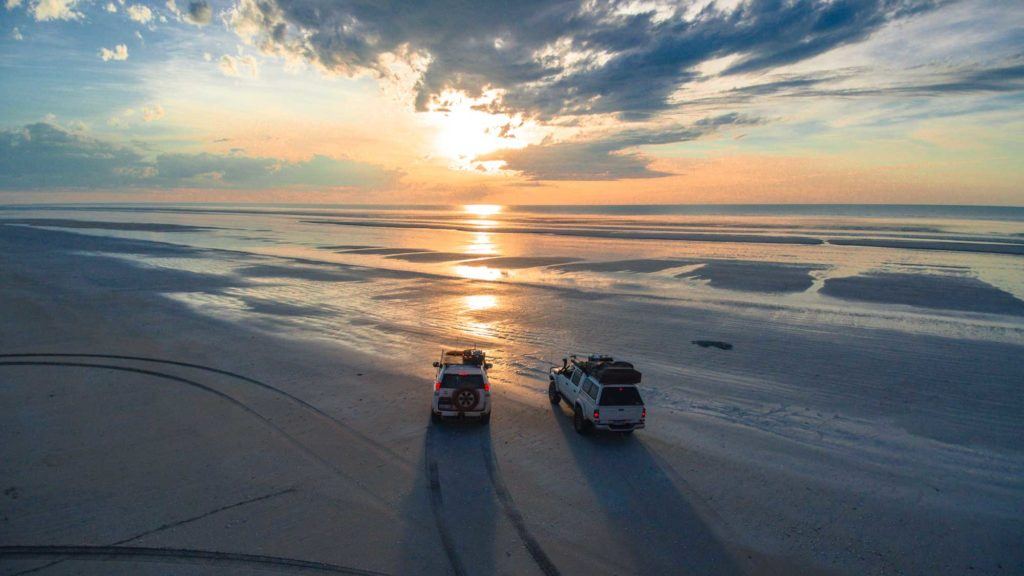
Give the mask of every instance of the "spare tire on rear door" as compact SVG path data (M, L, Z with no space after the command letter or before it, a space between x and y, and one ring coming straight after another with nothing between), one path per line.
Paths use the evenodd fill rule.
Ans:
M480 394L476 389L470 388L460 388L453 393L452 398L452 402L458 412L472 411L478 405L480 398Z

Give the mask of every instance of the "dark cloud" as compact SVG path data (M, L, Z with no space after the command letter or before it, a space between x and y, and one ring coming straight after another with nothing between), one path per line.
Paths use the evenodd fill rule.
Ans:
M116 187L127 186L142 175L134 173L144 167L143 157L133 149L115 146L77 134L47 123L35 123L18 130L0 132L0 189L17 189L79 187L91 188L107 186Z
M194 0L189 2L187 13L190 21L196 24L201 25L209 24L212 20L212 9L206 0Z
M745 2L733 10L706 9L692 17L684 18L682 4L672 16L651 12L627 13L634 2L589 2L554 0L497 1L468 4L462 1L438 0L417 2L334 0L241 0L231 19L239 32L250 36L267 51L296 55L342 74L371 69L385 77L391 73L381 62L381 54L418 55L430 58L416 87L416 105L423 110L445 89L460 89L477 96L488 86L508 91L499 106L547 119L572 114L615 113L628 120L643 119L671 106L671 94L697 77L697 65L718 57L739 56L725 74L761 71L804 60L846 44L861 41L893 20L930 10L942 3L934 0L765 0Z
M760 119L733 113L700 120L689 126L658 130L642 129L625 130L606 137L588 141L576 141L528 146L522 149L497 152L479 160L505 160L505 169L514 170L533 180L568 180L589 181L663 177L671 174L649 169L650 159L639 152L630 150L640 146L664 144L698 139L728 127L749 126L761 123Z
M849 79L852 75L832 73L815 75L784 76L770 81L736 88L708 97L686 101L685 104L741 104L766 96L791 97L857 97L900 96L933 97L956 93L1000 93L1024 91L1024 64L1019 59L984 68L960 68L938 72L929 68L926 74L908 72L902 82L897 84L864 86L847 88L835 87L836 83Z
M8 190L128 188L243 188L259 189L283 187L335 188L339 187L380 188L392 183L397 175L372 165L349 160L315 156L309 160L296 162L234 154L188 153L160 154L151 159L135 148L101 140L42 121L17 130L0 131L0 189Z

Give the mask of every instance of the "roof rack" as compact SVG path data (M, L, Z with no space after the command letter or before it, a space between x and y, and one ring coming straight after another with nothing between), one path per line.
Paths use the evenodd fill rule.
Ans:
M486 361L486 353L478 349L472 348L461 350L442 350L441 364L449 365L454 364L460 364L478 366L484 365ZM458 358L458 361L455 361L451 358Z
M631 363L624 361L616 361L611 355L597 354L589 354L584 361L577 355L571 355L572 362L588 375L592 376L602 384L637 384L641 382L642 374L634 368Z

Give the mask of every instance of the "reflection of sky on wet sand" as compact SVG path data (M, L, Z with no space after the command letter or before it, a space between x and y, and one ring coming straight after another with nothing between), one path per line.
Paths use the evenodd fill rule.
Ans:
M490 281L497 281L508 275L507 272L500 269L483 266L478 266L460 265L453 268L455 274L463 278L475 280Z
M149 240L188 247L195 259L147 256L144 263L213 274L229 274L232 262L247 284L227 290L234 299L206 303L234 313L296 323L353 343L373 341L379 326L421 339L426 332L444 339L464 334L515 341L534 328L522 316L547 311L521 301L532 287L543 286L553 298L667 298L681 306L715 307L755 316L761 308L844 323L869 324L925 332L962 333L968 324L935 307L915 306L899 310L867 299L840 298L818 291L828 279L896 274L928 275L940 283L952 276L973 277L1024 300L1024 278L1019 257L995 254L840 245L831 238L906 238L950 242L978 238L987 242L1024 243L1023 221L986 221L788 216L645 215L580 213L469 206L453 209L328 209L316 217L357 220L360 225L328 225L309 223L310 210L233 213L117 211L110 209L26 211L17 217L62 218L106 222L102 228L74 228L75 234ZM642 233L659 229L754 234L765 239L671 240L644 238ZM807 270L793 289L766 289L765 281L781 282L797 270ZM975 325L1021 326L1018 317L972 319ZM814 245L776 243L771 240L811 235L824 241ZM191 228L162 231L170 225L187 225ZM139 231L139 221L157 227ZM41 227L60 223L49 220L35 223ZM935 328L937 319L953 330ZM544 321L545 333L555 324Z
M643 366L649 401L665 405L692 406L730 418L747 402L747 390L733 391L729 382L716 381L712 396L692 370L693 362L730 363L744 376L733 383L761 381L751 356L736 351L774 350L771 365L788 362L777 374L795 374L812 382L818 365L793 361L789 350L811 350L805 358L832 353L827 340L846 340L846 334L881 327L885 332L996 343L992 353L977 347L971 354L988 354L998 370L1006 367L1005 345L1024 343L1024 315L981 315L976 278L1024 298L1024 278L1019 257L825 244L811 246L744 242L690 242L486 231L305 224L294 217L247 215L189 215L188 224L210 227L197 233L77 229L86 239L99 234L162 242L149 254L123 254L142 265L148 276L163 278L158 268L199 273L203 283L167 295L203 314L273 332L388 355L397 369L429 379L438 348L479 346L495 364L491 381L509 395L542 395L548 368L568 351L620 353ZM734 352L713 355L688 343L698 337L735 343ZM951 289L971 287L974 311L949 310ZM884 295L909 286L916 290L912 305L892 304ZM538 215L531 227L547 231L558 224ZM892 346L916 348L917 336L892 340ZM395 250L432 256L390 258ZM89 218L114 221L118 213L101 213ZM983 233L991 224L981 223L964 233ZM879 223L862 220L847 225L875 228ZM474 216L457 211L457 219L463 223ZM816 394L803 390L796 403ZM1024 224L1017 224L1012 234L1024 234ZM358 246L373 248L356 252L340 252ZM987 289L988 298L1009 298ZM634 218L633 226L646 225L646 219ZM446 254L467 256L460 260L448 260ZM737 399L719 405L723 396ZM819 291L831 279L831 290ZM268 242L249 240L257 234Z
M470 295L463 297L465 307L471 310L485 310L495 308L498 304L498 300L496 296L491 294L478 294L476 295Z
M466 250L467 253L483 255L499 255L497 246L493 241L493 234L484 232L473 233L469 244Z
M456 326L460 333L474 342L479 340L489 342L494 341L497 337L496 326L498 322L494 319L494 314L479 314L483 312L501 312L499 298L493 294L472 294L461 297L461 306Z

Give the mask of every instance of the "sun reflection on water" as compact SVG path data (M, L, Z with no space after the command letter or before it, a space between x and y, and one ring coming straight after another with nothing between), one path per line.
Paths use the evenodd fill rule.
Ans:
M499 304L496 296L489 294L481 294L479 295L470 295L463 297L463 301L466 307L467 308L472 311L485 310L494 308Z
M491 228L495 228L498 224L497 220L483 219L472 219L466 221L466 224L470 225L477 228L487 229Z
M497 329L500 323L493 315L500 309L499 297L493 294L469 294L459 297L456 301L459 312L457 316L457 325L464 336L478 341L491 342L497 337Z
M503 270L484 266L477 266L459 265L454 267L454 272L461 277L474 280L495 281L503 278Z
M474 234L466 250L469 254L490 255L498 255L497 246L493 243L491 234L484 232L474 233Z

